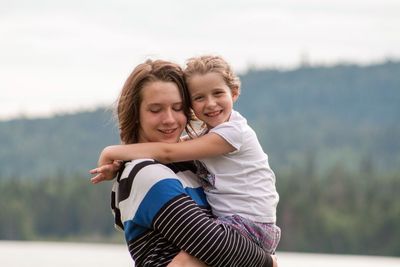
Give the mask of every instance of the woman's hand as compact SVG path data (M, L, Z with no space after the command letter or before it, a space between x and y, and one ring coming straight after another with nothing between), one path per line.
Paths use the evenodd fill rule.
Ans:
M94 169L90 170L89 173L95 175L95 176L91 178L91 182L94 184L100 183L100 182L108 180L112 180L116 175L118 171L121 167L122 165L122 161L117 160L119 161L113 161L112 163L106 164Z
M180 251L167 266L168 267L208 267L203 262L193 256L192 256L184 251Z
M271 267L278 267L277 258L277 256L275 255L271 255L271 257L273 261L273 266Z

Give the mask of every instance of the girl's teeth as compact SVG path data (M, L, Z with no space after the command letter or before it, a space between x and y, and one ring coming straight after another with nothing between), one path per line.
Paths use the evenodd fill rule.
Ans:
M208 116L215 116L219 114L219 111L215 111L215 112L208 113Z

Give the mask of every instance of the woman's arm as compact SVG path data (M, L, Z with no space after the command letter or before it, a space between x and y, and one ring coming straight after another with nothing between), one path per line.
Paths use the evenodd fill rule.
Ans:
M168 267L207 267L207 265L196 258L192 256L184 251L180 251L178 255L174 257L172 261L166 266Z
M157 142L109 146L104 149L101 154L99 160L99 166L106 164L108 164L114 160L129 160L145 158L152 158L164 163L177 162L191 160L195 160L222 155L236 150L235 148L219 135L214 133L209 133L198 138L178 143L165 143Z
M228 226L217 224L211 219L204 214L189 196L178 196L173 202L163 207L163 213L158 215L154 220L153 227L158 230L161 234L180 248L210 266L264 266L273 267L273 258L248 239Z
M173 258L172 262L167 265L167 267L207 267L204 262L202 262L198 259L192 256L184 251L181 251L178 255ZM276 255L271 255L273 262L273 266L271 267L278 267Z

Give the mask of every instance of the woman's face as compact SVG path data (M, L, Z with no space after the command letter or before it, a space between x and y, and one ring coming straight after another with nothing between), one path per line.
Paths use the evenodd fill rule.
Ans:
M140 126L139 131L139 143L150 142L158 142L177 143L186 125L187 121L183 111L183 103L176 84L171 82L155 81L147 84L142 88L141 93L142 101L140 105L140 113L139 122Z

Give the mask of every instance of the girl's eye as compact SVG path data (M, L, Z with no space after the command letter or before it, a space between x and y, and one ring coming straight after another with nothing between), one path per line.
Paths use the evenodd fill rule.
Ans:
M201 101L205 98L201 96L196 96L198 97L194 97L193 100L196 101Z
M149 111L152 113L158 113L162 110L158 109L150 109Z

